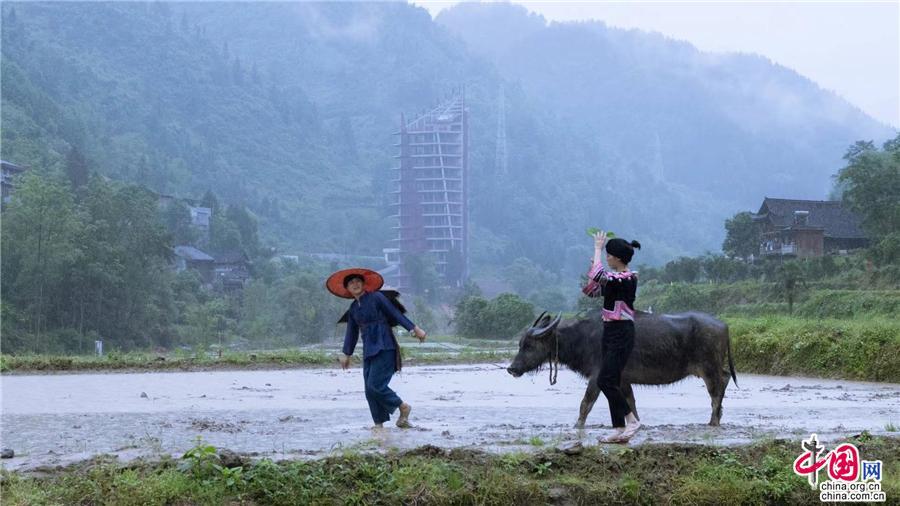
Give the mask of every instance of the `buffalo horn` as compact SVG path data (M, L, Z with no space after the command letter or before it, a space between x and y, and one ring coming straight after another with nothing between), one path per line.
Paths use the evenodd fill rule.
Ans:
M528 331L531 336L541 336L553 329L557 326L561 319L561 311L547 326L539 328L533 328Z
M531 328L532 328L536 327L541 320L547 313L546 311L545 311L541 313L541 314L534 322L531 326Z

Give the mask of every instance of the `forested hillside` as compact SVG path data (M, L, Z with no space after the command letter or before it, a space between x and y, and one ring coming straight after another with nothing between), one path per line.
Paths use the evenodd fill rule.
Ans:
M679 255L719 249L724 218L756 204L765 195L824 198L845 148L859 138L888 138L892 132L801 76L754 56L702 54L684 43L641 32L617 30L598 24L550 24L513 6L462 5L433 21L423 9L400 3L239 3L3 3L2 88L2 158L43 171L60 171L73 146L83 153L91 169L119 180L142 184L157 192L197 198L212 189L225 202L246 205L259 219L262 240L283 250L378 254L392 236L386 203L393 138L401 113L413 114L463 86L471 116L471 177L472 261L475 272L491 271L518 257L529 258L547 271L575 277L591 252L584 228L597 225L643 241L642 262L660 263ZM494 172L500 88L505 95L509 175Z

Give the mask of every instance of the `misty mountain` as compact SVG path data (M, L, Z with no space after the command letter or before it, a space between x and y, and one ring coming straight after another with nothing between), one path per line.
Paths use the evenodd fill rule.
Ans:
M583 231L590 226L607 227L646 245L637 262L662 262L676 255L719 249L725 217L756 205L764 195L823 198L847 146L859 138L887 138L892 132L799 75L756 56L703 54L684 43L641 32L612 29L598 23L550 24L516 6L460 4L433 21L425 10L402 3L3 3L2 90L2 158L48 171L62 170L69 148L78 146L96 172L182 197L198 197L211 188L225 201L244 203L258 216L262 237L286 250L378 254L392 236L387 199L394 138L400 119L432 106L450 91L464 87L470 113L472 257L474 269L495 268L524 255L549 270L573 276L583 269L593 245ZM501 89L503 93L509 174L494 170Z
M602 151L622 154L647 164L657 162L666 181L712 192L712 198L727 198L747 208L758 204L761 195L791 195L797 198L822 199L831 187L830 177L842 166L841 158L849 144L859 139L887 139L893 131L869 117L854 106L797 73L757 55L704 53L685 42L669 39L657 33L611 28L600 22L549 23L520 6L499 3L485 4L461 3L439 15L436 21L460 36L471 50L493 61L505 79L520 83L528 95L591 131Z

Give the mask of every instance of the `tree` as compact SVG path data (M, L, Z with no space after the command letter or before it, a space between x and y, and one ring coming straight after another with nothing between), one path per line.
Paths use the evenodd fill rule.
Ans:
M871 260L881 265L896 265L900 266L900 230L884 237L869 248L868 255Z
M277 285L277 296L278 312L282 315L281 322L284 333L296 336L300 342L321 342L328 329L335 329L335 323L347 306L344 301L332 296L322 289L321 277L310 272L303 272L285 280Z
M849 164L837 174L837 183L843 187L843 200L847 206L861 216L864 228L872 235L874 240L900 230L900 134L883 145L883 151L879 151L871 142L858 142L849 148L844 158Z
M515 292L523 296L529 295L532 291L542 290L551 285L554 280L552 275L529 259L524 257L518 257L502 271Z
M473 281L466 281L463 286L462 293L461 292L462 298L470 296L477 296L482 297L483 293L481 289L477 283Z
M158 212L156 196L142 187L112 182L95 176L87 186L82 205L85 215L85 233L81 239L80 247L85 253L85 262L78 270L83 276L83 296L88 297L87 313L95 331L123 347L149 347L161 344L170 333L169 326L174 323L174 309L167 263L171 257L171 238L167 232Z
M20 179L15 198L4 213L2 232L3 303L11 303L20 310L31 334L35 337L32 348L36 351L43 351L43 335L53 320L58 320L57 303L64 299L64 285L69 272L82 253L77 240L79 231L83 229L82 216L77 210L71 193L64 183L30 172Z
M789 260L780 265L775 274L779 285L784 292L786 298L788 303L788 312L792 313L794 302L798 293L799 286L804 283L806 278L802 264L796 260Z
M434 332L436 327L436 320L433 312L425 300L421 297L416 297L413 302L413 307L412 314L408 317L421 328L425 329L429 332Z
M524 300L515 294L505 293L499 295L491 301L490 310L491 319L489 327L490 331L489 337L502 339L515 337L518 332L534 318L534 308L532 304Z
M173 240L173 246L194 244L199 236L198 230L192 226L190 211L187 205L182 202L178 201L167 205L163 211L163 220L165 225Z
M404 256L402 265L405 273L409 275L413 293L424 296L426 300L433 303L439 298L443 282L440 275L437 271L434 258L428 254L408 254Z
M193 307L189 311L186 318L188 324L191 332L191 341L204 350L214 343L220 341L220 334L227 329L226 305L223 299L214 299Z
M534 306L514 294L504 293L489 301L479 296L472 296L464 298L458 303L456 308L455 327L457 332L465 337L474 338L504 339L512 337L534 318Z
M722 246L723 251L726 255L731 257L746 258L759 253L760 241L760 233L758 225L752 218L752 213L748 212L739 212L730 219L725 220L726 237Z
M701 273L701 262L700 258L680 257L677 259L669 262L665 265L664 272L664 281L669 282L678 282L678 281L690 283L697 281Z
M246 252L251 256L256 256L259 252L259 244L257 224L256 218L242 205L228 205L226 211L226 218L236 226L240 236L241 244Z
M241 238L241 234L236 224L229 220L224 216L215 213L210 220L210 234L209 247L212 252L218 253L222 253L234 251L243 251L243 246Z
M201 207L205 207L209 209L213 215L214 215L220 211L220 207L218 199L215 193L211 190L207 190L202 198L200 203Z
M68 153L66 161L66 172L73 189L77 190L87 184L89 179L89 169L85 158L77 147L72 146Z
M457 333L463 336L471 338L479 338L485 335L487 327L487 322L489 311L489 301L479 296L471 296L461 299L457 304L455 310L454 326Z
M534 291L528 296L528 300L536 307L542 310L555 311L568 310L570 306L566 296L560 289L544 289Z
M744 275L747 270L747 264L742 261L720 255L708 255L702 258L702 267L707 279L713 282L718 283L730 282L735 281Z

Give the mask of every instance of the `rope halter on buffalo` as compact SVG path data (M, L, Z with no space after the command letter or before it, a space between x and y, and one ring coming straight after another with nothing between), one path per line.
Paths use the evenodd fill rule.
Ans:
M544 327L536 327L548 313L545 310L535 321L527 332L527 335L533 337L542 337L548 332L554 332L554 345L550 350L548 356L550 364L550 372L549 377L550 385L556 385L559 366L559 337L555 330L561 319L561 312L558 313L557 316Z

